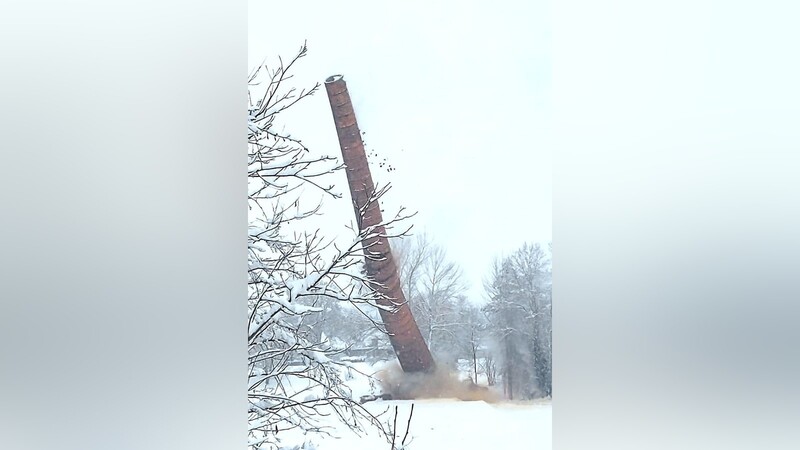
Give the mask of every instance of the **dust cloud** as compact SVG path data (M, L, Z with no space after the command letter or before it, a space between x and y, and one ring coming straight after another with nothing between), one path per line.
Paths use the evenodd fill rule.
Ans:
M440 366L435 371L428 373L405 373L397 362L387 364L374 375L379 381L384 393L391 394L392 398L400 400L444 398L453 398L465 401L483 401L489 403L501 402L502 396L487 387L476 385L470 380L460 380L457 373Z

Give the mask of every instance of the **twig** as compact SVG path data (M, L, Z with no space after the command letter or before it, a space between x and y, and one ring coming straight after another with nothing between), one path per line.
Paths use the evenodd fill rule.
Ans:
M394 421L392 429L392 436L391 449L389 450L396 450L395 444L396 434L397 428L396 430L397 422L398 411L398 407L396 404L395 409Z
M405 446L406 439L408 435L410 429L410 425L413 414L414 408L414 403L411 404L411 408L408 419L406 431L402 441L401 442L401 447Z

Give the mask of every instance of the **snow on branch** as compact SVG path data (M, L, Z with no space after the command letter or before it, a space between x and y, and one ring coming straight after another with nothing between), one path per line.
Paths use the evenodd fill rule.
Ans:
M353 369L331 357L342 350L314 334L310 325L329 302L348 303L360 311L383 304L377 281L367 276L364 267L365 259L379 257L369 250L376 240L391 237L388 230L411 216L403 211L382 224L359 231L352 228L352 241L343 246L325 238L323 231L303 226L305 219L324 212L322 201L309 203L305 194L309 189L324 193L323 198L340 198L329 179L344 167L337 157L311 153L303 142L282 130L277 132L279 114L317 92L319 83L305 90L287 86L291 70L308 53L305 44L288 63L280 59L274 69L263 63L249 76L248 131L248 355L249 445L251 449L278 449L283 431L294 429L315 433L329 433L322 418L332 414L357 433L372 427L388 438L387 428L378 418L364 409L342 381L342 373ZM371 193L368 204L375 204L389 189L388 185Z

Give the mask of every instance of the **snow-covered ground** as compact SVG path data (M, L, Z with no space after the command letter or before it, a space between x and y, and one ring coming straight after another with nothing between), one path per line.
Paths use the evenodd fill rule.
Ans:
M376 412L382 411L389 407L389 418L394 417L394 406L398 404L398 443L402 440L411 404L415 405L405 449L409 450L478 449L551 449L551 402L531 403L504 403L490 404L480 401L464 401L444 399L431 400L399 401L376 402L368 404L369 409ZM362 438L348 436L344 432L339 439L327 439L317 447L321 450L332 450L389 448L381 438L370 436Z
M551 404L549 400L522 402L506 402L488 403L481 401L462 401L455 399L426 399L418 400L374 401L363 404L369 411L381 417L382 421L392 423L397 409L396 444L398 448L404 436L412 404L414 408L404 450L434 450L457 449L461 450L484 449L550 449L552 445L551 418ZM284 436L286 443L304 444L306 449L326 450L391 449L386 439L373 430L359 436L343 425L337 423L335 417L330 417L329 424L335 428L332 432L333 436L307 435ZM347 382L353 392L353 397L376 392L367 378L355 372ZM359 362L358 369L366 373L374 372L376 368Z

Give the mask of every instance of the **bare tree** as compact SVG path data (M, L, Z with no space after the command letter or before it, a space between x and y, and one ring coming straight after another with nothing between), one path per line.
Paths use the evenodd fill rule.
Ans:
M427 234L422 234L411 238L397 239L393 239L391 243L393 253L397 261L402 287L407 299L412 299L420 296L419 287L418 285L425 269L425 262L429 255L432 243ZM413 299L408 302L414 303Z
M497 366L493 356L491 352L486 352L482 361L482 369L486 375L487 379L487 383L489 386L493 386L496 384L497 376Z
M319 319L325 302L346 302L358 308L377 308L379 300L385 303L376 289L378 283L364 275L365 242L377 235L376 226L360 231L353 229L352 240L344 247L324 238L321 230L309 230L301 226L308 217L321 212L322 202L307 204L303 189L313 188L329 197L339 197L333 186L323 183L329 175L343 168L336 157L312 154L299 139L275 129L277 115L318 91L319 84L307 89L286 88L286 83L291 77L290 71L307 52L304 44L297 55L285 64L281 59L273 70L265 64L255 69L249 78L248 171L249 226L248 233L248 325L249 371L248 384L250 449L279 449L281 433L297 427L305 432L329 433L321 416L333 414L357 433L371 425L385 434L385 426L359 404L342 380L342 373L351 368L330 358L337 350L313 331L313 322ZM369 197L369 202L377 202L385 189ZM398 216L382 225L389 226L404 217Z
M458 301L466 291L461 269L458 264L448 258L445 250L433 242L429 235L421 234L412 239L404 239L394 240L393 245L400 269L401 282L409 304L430 350L441 359L445 357L451 359L457 355L459 348L459 320Z
M480 362L483 355L480 351L485 336L487 325L485 318L479 307L468 302L466 298L462 296L458 300L457 304L458 316L458 344L461 350L460 354L467 357L471 363L473 383L479 384L478 373L485 373L485 369ZM487 383L489 377L487 372Z

